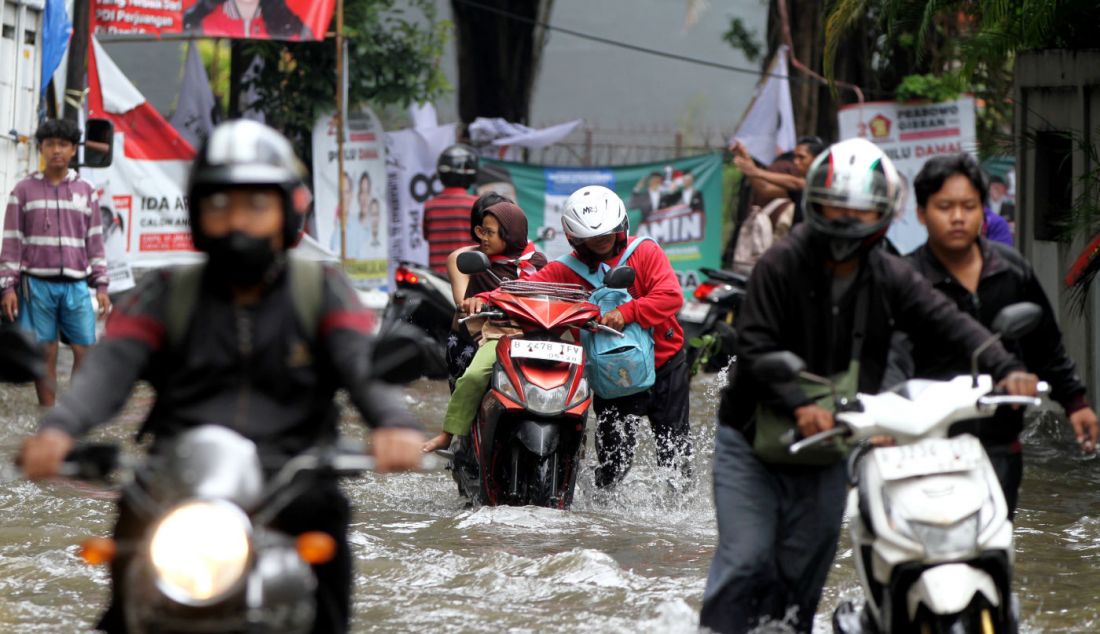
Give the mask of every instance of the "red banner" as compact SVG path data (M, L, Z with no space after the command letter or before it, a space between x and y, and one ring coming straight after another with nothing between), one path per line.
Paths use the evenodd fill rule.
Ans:
M164 34L189 34L198 37L216 37L289 40L322 40L327 32L335 6L335 0L93 0L92 15L95 32L105 34L131 34L158 37Z

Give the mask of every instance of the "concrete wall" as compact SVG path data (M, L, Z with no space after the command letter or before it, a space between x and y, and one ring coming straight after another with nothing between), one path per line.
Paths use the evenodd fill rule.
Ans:
M1053 168L1049 160L1038 160L1043 157L1031 138L1039 131L1067 131L1073 135L1072 156L1072 197L1075 201L1083 192L1083 177L1099 168L1081 145L1087 140L1095 148L1100 148L1100 51L1077 52L1045 51L1018 55L1016 66L1016 116L1017 163L1019 223L1017 229L1019 248L1032 264L1058 314L1067 349L1076 362L1094 403L1100 400L1100 333L1097 329L1097 318L1100 314L1100 295L1095 287L1090 291L1083 315L1072 308L1063 278L1086 242L1084 237L1043 236L1037 212L1044 204L1047 190L1042 187L1042 173Z

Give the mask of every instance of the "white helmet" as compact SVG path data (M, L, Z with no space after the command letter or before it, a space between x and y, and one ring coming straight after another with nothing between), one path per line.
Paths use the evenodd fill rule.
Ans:
M562 226L567 238L574 246L588 239L614 233L622 233L624 241L628 226L628 220L625 206L621 198L607 187L595 185L583 187L571 194L564 204L562 212Z

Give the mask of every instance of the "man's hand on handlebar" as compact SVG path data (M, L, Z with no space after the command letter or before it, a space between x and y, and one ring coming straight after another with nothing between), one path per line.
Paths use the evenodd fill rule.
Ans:
M68 433L55 429L44 429L25 439L16 462L22 469L26 478L33 480L44 479L54 477L59 474L61 464L74 445L74 440Z
M794 414L798 430L803 438L807 438L815 434L832 429L835 425L835 421L832 413L817 405L812 404L800 407L795 409Z
M1002 391L1006 394L1014 396L1038 396L1038 390L1039 378L1034 374L1022 371L1013 371L1003 378L996 386L997 389Z
M424 435L415 430L402 428L384 428L373 431L371 435L371 452L375 458L375 470L380 473L415 470L420 467L422 454L421 447L424 443Z
M614 329L621 332L626 327L625 319L619 310L615 309L602 316L599 320L600 324Z

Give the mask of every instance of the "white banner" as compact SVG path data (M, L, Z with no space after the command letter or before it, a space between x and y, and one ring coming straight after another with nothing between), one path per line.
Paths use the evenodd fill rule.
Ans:
M405 261L426 265L428 261L428 246L423 237L422 223L424 202L442 190L435 172L437 160L442 151L455 142L455 124L449 124L434 128L406 129L386 134L386 164L388 175L387 197L390 211L390 273L398 262Z
M753 157L766 165L771 163L780 154L795 149L796 135L788 77L787 50L786 45L780 46L765 75L757 87L753 99L734 133L733 140L740 141Z
M385 149L382 126L370 108L362 107L348 113L345 129L344 156L344 177L340 178L334 113L322 116L313 130L313 147L314 201L313 212L307 220L306 231L333 255L344 255L345 269L358 288L387 288L388 235L389 215L387 211ZM346 214L340 213L338 188L343 183ZM345 221L342 235L340 219L343 214Z
M856 137L865 138L879 145L890 158L905 181L906 198L902 211L891 227L888 236L903 254L917 248L927 240L927 232L916 217L916 202L912 192L912 183L927 159L938 155L977 151L974 97L967 96L953 101L921 104L889 102L879 102L845 106L838 112L840 139Z

